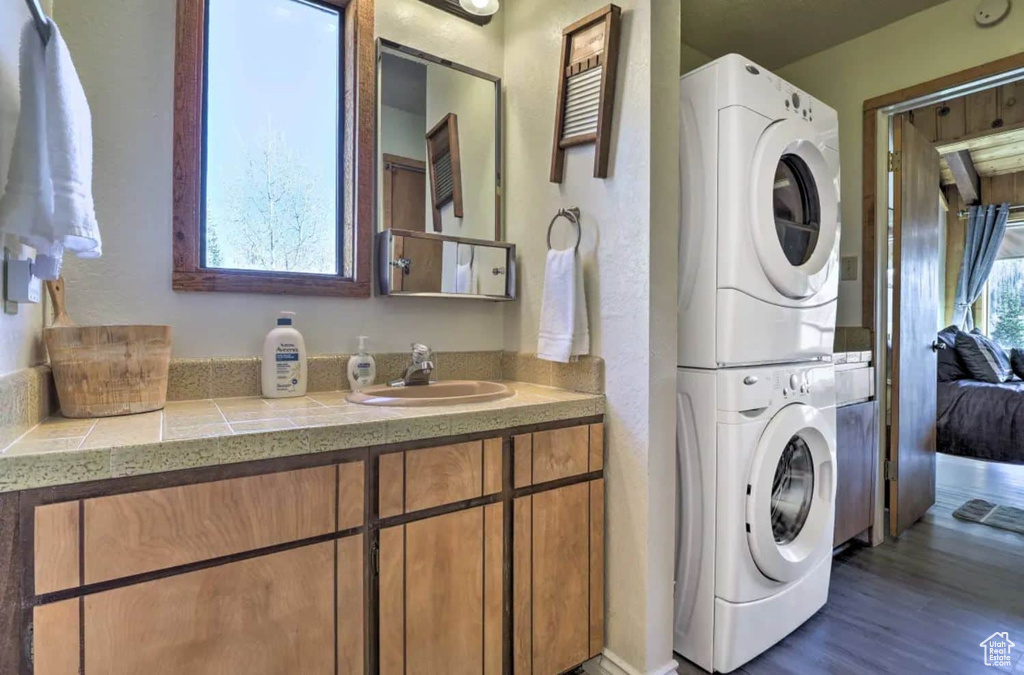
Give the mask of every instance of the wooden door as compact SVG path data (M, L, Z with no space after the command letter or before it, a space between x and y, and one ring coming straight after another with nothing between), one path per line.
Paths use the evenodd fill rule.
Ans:
M335 672L335 542L330 541L93 594L84 597L85 672L109 675L159 675L245 673L249 675L290 673L327 674Z
M604 481L600 479L586 483L580 483L515 499L513 513L513 672L517 675L554 675L568 671L600 653L604 643L604 549L603 545Z
M425 162L386 153L383 158L385 162L383 196L383 227L415 231L426 231L426 167Z
M889 477L890 533L896 537L919 520L935 501L936 401L936 357L933 347L938 329L938 277L940 220L941 216L937 195L940 188L939 155L931 143L909 121L907 114L893 117L894 150L893 299L891 386L892 410L887 473Z
M383 675L430 675L436 673L451 675L500 675L503 671L502 646L503 609L503 503L496 503L383 529L380 533L379 614L379 672Z

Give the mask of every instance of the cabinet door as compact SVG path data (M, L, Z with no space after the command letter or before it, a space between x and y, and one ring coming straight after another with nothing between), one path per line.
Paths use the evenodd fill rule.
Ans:
M838 407L836 412L837 422L836 454L837 463L836 472L837 478L835 512L834 546L844 543L872 526L873 518L877 447L876 416L876 401Z
M586 482L515 499L513 516L513 648L514 672L518 675L556 675L572 668L597 655L603 647L604 613L604 480Z
M502 671L501 645L502 613L503 503L496 503L384 529L380 533L379 627L380 673L384 675L428 675L439 673L450 675L499 675Z
M196 675L234 673L277 675L281 673L329 674L335 671L335 542L330 541L89 595L84 599L85 672L109 675Z

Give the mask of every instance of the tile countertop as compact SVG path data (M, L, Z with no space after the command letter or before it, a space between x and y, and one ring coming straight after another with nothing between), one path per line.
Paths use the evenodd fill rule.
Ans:
M468 434L605 414L605 397L530 384L510 382L517 394L510 398L485 403L430 407L371 407L346 402L347 392L314 393L300 398L269 400L253 397L169 402L163 411L120 417L74 420L57 416L43 421L0 453L0 492L5 492L192 468Z

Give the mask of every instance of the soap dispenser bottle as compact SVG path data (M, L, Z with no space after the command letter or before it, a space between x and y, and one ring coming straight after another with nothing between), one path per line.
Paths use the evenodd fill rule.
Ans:
M366 346L367 336L358 336L359 343L358 354L351 357L348 363L348 380L352 391L358 391L374 383L376 375L376 365L374 357L366 353Z
M295 312L282 311L277 321L277 326L269 332L264 341L262 364L262 393L265 398L282 398L304 396L307 389L307 356L303 337L294 326Z

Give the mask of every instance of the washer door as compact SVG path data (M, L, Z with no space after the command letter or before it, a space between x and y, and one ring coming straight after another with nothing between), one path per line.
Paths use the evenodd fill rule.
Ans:
M759 140L752 165L752 214L753 240L762 269L776 290L787 297L798 299L811 297L820 290L834 264L839 227L838 189L828 163L817 145L806 139L806 125L789 118L770 125Z
M831 540L830 527L834 496L834 451L825 419L816 409L804 404L794 404L784 408L769 422L758 443L748 483L746 511L747 538L754 561L764 575L779 582L790 582L801 578L816 561L814 553L821 550L823 539Z

